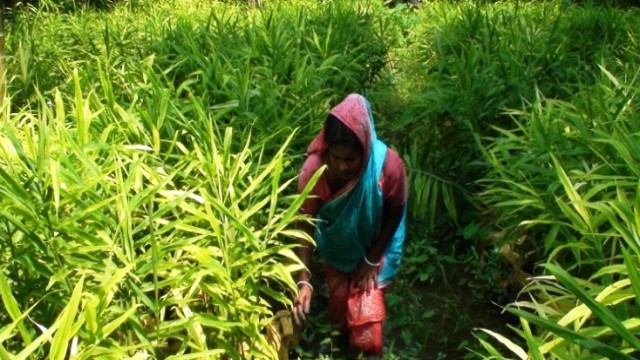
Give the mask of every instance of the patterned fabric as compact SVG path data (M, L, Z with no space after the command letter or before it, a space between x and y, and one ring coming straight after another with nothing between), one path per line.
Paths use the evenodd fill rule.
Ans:
M326 277L329 293L329 315L331 322L343 331L347 330L349 334L350 344L367 355L382 355L383 349L383 324L386 314L386 310L384 298L386 287L380 287L367 293L361 292L353 282L350 275L335 269L327 265L326 272Z

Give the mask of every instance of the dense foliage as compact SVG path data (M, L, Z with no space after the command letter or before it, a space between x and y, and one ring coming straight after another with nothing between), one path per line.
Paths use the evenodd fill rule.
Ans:
M0 358L275 358L277 349L268 329L277 310L288 306L295 287L290 274L301 267L291 250L304 235L294 228L303 196L295 196L295 178L308 142L321 125L327 108L350 92L361 92L371 100L380 136L399 149L409 168L411 223L402 272L390 296L389 358L447 358L630 359L638 357L640 278L639 112L640 17L637 8L562 1L528 2L422 2L419 7L360 1L138 1L42 1L11 9L7 22L7 94L0 107L0 284ZM474 301L499 302L518 320L509 329L463 320L459 308ZM297 348L301 357L331 356L330 331L320 319L307 334L307 343L324 349L324 356ZM416 288L426 288L431 298L459 286L465 294L425 305ZM480 326L474 333L479 341L445 336Z

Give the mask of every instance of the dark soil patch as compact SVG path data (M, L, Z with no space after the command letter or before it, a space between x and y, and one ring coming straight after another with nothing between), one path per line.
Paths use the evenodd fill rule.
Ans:
M496 302L498 297L487 296L482 298L477 297L468 286L442 282L430 284L422 283L411 284L399 278L393 290L388 294L388 310L387 333L394 346L390 350L401 358L430 359L463 359L471 357L471 350L480 348L480 344L474 335L486 338L484 334L476 329L485 328L503 334L509 334L508 324L514 324L518 319L503 310Z

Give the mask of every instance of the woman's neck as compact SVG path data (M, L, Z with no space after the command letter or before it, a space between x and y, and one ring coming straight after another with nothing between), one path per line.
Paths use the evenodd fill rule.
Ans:
M329 168L324 174L327 184L330 190L333 195L337 194L343 187L347 185L348 181L341 179ZM324 164L328 164L328 152L324 152L322 156L322 160Z
M348 181L343 180L335 178L336 177L332 176L330 172L326 172L326 177L327 183L332 194L335 194L339 192L343 187L347 185Z

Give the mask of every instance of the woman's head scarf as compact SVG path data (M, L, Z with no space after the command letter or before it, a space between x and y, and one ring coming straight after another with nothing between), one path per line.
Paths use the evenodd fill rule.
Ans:
M370 104L362 95L356 94L350 94L341 102L330 110L330 113L338 119L355 134L362 146L363 152L363 156L365 160L369 158L372 150L372 146L378 138L375 131L373 117L370 108ZM309 146L307 150L307 154L322 154L326 149L328 145L324 139L324 128L314 139ZM366 160L362 165L366 167Z

